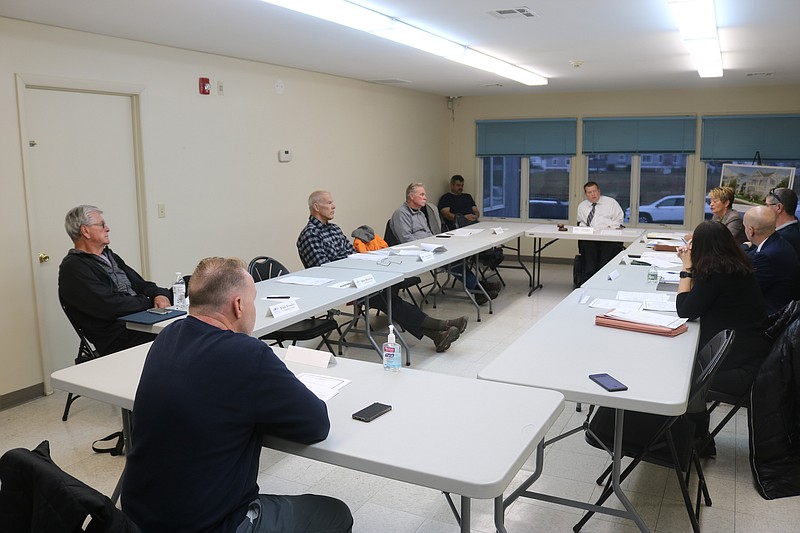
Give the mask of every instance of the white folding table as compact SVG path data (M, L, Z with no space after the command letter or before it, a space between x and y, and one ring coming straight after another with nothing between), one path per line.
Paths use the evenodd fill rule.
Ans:
M582 502L526 491L536 474L508 498L505 504L509 504L521 495L602 513L623 516L634 520L642 531L649 531L620 486L621 446L624 412L629 410L668 416L682 415L686 410L699 334L699 324L688 322L688 331L675 337L665 337L598 326L594 325L595 316L605 311L579 303L582 297L614 299L617 291L581 288L574 291L500 354L497 358L478 373L479 379L560 391L569 400L615 409L615 443L613 453L612 483L614 492L624 505L625 511L596 506ZM596 373L608 373L629 387L628 391L608 392L587 377ZM539 452L537 462L543 459Z
M381 271L362 268L344 271L325 265L287 274L280 277L256 282L257 295L255 302L257 319L254 327L253 336L259 337L275 331L360 298L364 298L368 306L369 295L380 291L397 283L403 279L403 275L387 270ZM300 310L276 318L269 313L269 307L280 302L263 299L269 295L286 295L294 297ZM126 326L130 329L157 334L174 321L184 317L177 317L150 325L127 322ZM350 280L370 274L375 283L360 287L333 288L336 283ZM320 285L302 285L283 283L292 277L320 278L333 280ZM366 336L373 347L379 355L382 351L374 339L367 322ZM406 364L410 364L410 351L402 336L398 334L398 339L405 348ZM388 317L391 324L391 294L388 290Z
M470 531L470 504L472 498L495 500L495 521L499 531L505 531L503 493L564 408L564 396L556 391L515 386L410 369L386 373L381 365L339 358L336 365L325 369L294 363L286 364L295 374L304 372L344 377L353 381L327 402L332 429L327 439L312 445L302 445L275 438L265 438L264 446L320 461L442 491L446 496L463 532ZM54 372L51 380L55 388L87 396L122 408L127 450L131 444L130 415L145 358L150 345L146 344ZM392 411L370 423L353 420L351 414L376 401L392 405ZM449 493L460 495L462 505L458 513ZM277 348L276 353L283 357L284 350Z
M534 239L533 254L533 279L529 293L529 297L537 289L542 288L541 279L541 267L543 251L558 240L585 240L605 242L619 242L628 243L640 240L645 230L638 228L608 229L596 229L591 233L576 232L576 226L565 225L563 231L559 230L558 226L554 224L540 224L525 231L525 235Z

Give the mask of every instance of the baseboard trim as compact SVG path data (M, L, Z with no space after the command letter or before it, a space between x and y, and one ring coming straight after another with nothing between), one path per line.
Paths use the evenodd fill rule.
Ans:
M0 411L19 405L40 397L44 396L44 383L40 383L22 389L5 394L0 395Z

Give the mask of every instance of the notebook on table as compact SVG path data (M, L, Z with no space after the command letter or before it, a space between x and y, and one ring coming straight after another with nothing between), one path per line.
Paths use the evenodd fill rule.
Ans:
M163 314L151 312L147 310L119 317L118 320L135 323L149 325L177 317L182 316L187 314L186 311L170 309L167 313Z

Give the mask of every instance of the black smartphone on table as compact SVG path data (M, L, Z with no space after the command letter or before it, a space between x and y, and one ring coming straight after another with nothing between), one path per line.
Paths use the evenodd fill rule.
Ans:
M391 405L376 402L352 414L353 419L365 422L370 422L388 412L392 409Z
M610 375L606 373L602 373L589 375L590 379L595 382L609 392L623 391L628 390L627 386L620 382Z

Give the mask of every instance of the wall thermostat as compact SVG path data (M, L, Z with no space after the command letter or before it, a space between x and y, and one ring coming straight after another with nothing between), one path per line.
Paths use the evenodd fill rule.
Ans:
M281 149L278 153L278 158L280 162L290 162L292 159L292 154L291 150L285 149Z

